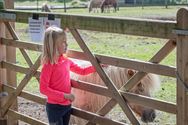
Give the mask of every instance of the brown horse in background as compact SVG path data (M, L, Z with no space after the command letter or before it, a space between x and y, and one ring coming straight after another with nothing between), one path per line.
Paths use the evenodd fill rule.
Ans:
M110 8L113 7L114 8L114 12L116 12L118 9L118 1L116 0L103 0L101 6L101 11L102 13L105 12L105 8L107 12L110 12Z
M94 13L96 10L98 12L99 7L100 8L102 13L106 11L105 10L108 12L110 12L110 8L113 7L114 8L114 12L116 12L117 9L118 11L118 2L117 4L118 0L90 0L88 7L89 8L89 12L93 11L94 9Z
M94 12L97 11L98 13L98 9L102 8L101 7L101 3L102 5L103 0L90 0L88 7L89 8L89 12L94 11Z

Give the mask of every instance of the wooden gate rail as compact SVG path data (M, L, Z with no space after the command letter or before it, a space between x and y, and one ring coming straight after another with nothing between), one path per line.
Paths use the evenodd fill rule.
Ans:
M120 91L123 96L124 96L126 100L132 103L133 103L144 106L154 108L152 109L157 109L161 111L164 111L170 113L177 114L177 107L175 103L165 102L167 101L161 101L161 100L150 97L140 95L136 94L123 91Z
M127 99L127 101L137 104L138 104L142 106L147 106L153 108L170 113L176 114L177 112L177 108L175 104L164 101L158 99L150 98L149 97L136 94L126 92L122 91L120 91L123 96ZM72 86L75 88L83 90L97 94L109 97L111 97L109 92L106 87L101 86L90 83L84 82L82 81L78 81L80 85L79 87L77 86ZM22 91L19 96L28 100L30 100L34 102L36 102L40 104L45 105L45 98L43 98L35 94L30 93L26 91ZM3 90L8 92L9 93L10 93L15 90L15 88L7 85L3 85ZM101 93L101 91L98 90L101 90L105 92ZM105 93L106 91L107 93L107 94Z
M64 26L71 28L81 29L86 30L97 31L113 33L125 34L150 37L160 38L171 39L175 38L174 34L172 32L173 29L176 28L176 21L164 21L158 20L142 19L130 18L116 17L112 17L100 16L102 17L96 16L90 16L71 14L59 14L57 13L53 14L55 18L61 18L61 25ZM0 14L2 18L0 20L5 21L10 21L22 23L28 23L28 19L29 17L33 17L33 15L37 15L40 17L48 17L48 15L52 15L52 13L24 11L10 10L6 9L8 10L2 10L1 9Z
M17 120L20 120L24 122L28 123L32 125L48 125L48 124L36 119L31 117L27 115L24 115L16 111L9 109L8 113L7 114Z
M176 77L175 72L176 68L172 66L161 65L159 64L137 60L122 58L106 56L98 54L95 54L95 56L100 63L112 65L124 68L126 68L135 69L133 70L148 72L156 74L168 76L172 77ZM8 39L2 38L1 40L1 44L8 45L6 46L11 46L15 47L22 48L30 50L41 51L41 49L42 45L39 45L31 43L26 43L18 41L16 41ZM74 51L69 50L68 52L68 56L74 58L81 59L89 61L89 60L86 56L86 54L82 52ZM78 55L80 56L77 56Z
M1 62L2 68L3 68L12 70L16 72L21 72L19 73L27 74L30 68L27 68L20 66L19 65L8 62L3 61ZM38 71L36 71L33 76L37 78L39 78L40 74L40 72Z

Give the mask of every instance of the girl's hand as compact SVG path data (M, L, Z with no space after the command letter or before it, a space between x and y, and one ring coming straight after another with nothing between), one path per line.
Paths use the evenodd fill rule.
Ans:
M65 92L64 97L64 98L70 100L71 102L75 100L75 96L72 94L66 94Z
M75 80L71 79L71 86L74 87L78 87L79 85L79 83Z

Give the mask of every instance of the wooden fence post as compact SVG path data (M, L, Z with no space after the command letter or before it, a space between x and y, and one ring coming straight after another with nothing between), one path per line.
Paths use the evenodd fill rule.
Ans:
M187 90L188 82L188 44L188 8L181 8L177 13L177 29L179 30L176 30L177 38L177 105L178 109L177 114L177 125L188 125L188 88Z
M6 82L6 72L4 68L3 70L0 66L0 93L2 90L2 84ZM4 46L0 44L0 62L6 59L6 50L5 46ZM5 35L5 27L3 23L3 22L0 21L0 38L4 37ZM2 118L1 113L0 114L0 125L7 125L7 120L6 118ZM0 0L0 9L4 9L4 1L2 0ZM0 97L0 112L3 104L3 102L2 97Z
M12 47L1 46L0 44L0 61L5 60L9 62L14 63L16 62L16 49ZM12 86L16 87L16 73L10 70L0 69L2 70L0 74L1 78L0 79L1 84L8 84ZM9 9L13 9L14 7L14 0L1 0L0 3L1 1L0 5L1 4L3 8ZM1 28L0 33L1 34L0 37L12 38L10 36L10 35L4 26L3 22L0 22L1 23L0 30ZM1 124L6 124L17 125L18 123L18 121L16 120L11 119L13 118L8 118L8 121L4 119L0 121L3 123L0 123ZM17 110L17 102L16 100L14 104L11 108L15 110ZM5 103L6 100L3 100L0 102L1 106ZM14 23L11 24L14 26Z
M13 63L16 63L16 51L15 47L6 46L6 61ZM7 84L11 85L12 86L16 87L16 73L14 71L8 70L7 71ZM15 0L6 0L5 3L6 10L7 9L13 9L14 7L14 3L13 1ZM6 30L6 38L10 38L11 40L11 36L8 30ZM11 24L14 28L14 23L12 23Z
M6 83L11 86L16 87L17 85L16 74L17 73L11 70L6 69L6 81L7 81ZM16 49L17 48L13 47L6 46L6 61L13 63L16 63ZM14 7L14 0L5 0L5 8L8 9L13 9ZM18 121L11 117L8 117L8 124L13 125L18 125ZM17 112L18 108L17 99L11 107L11 109L16 110ZM7 29L6 30L6 38L11 38L11 35ZM15 23L13 22L11 24L14 28Z

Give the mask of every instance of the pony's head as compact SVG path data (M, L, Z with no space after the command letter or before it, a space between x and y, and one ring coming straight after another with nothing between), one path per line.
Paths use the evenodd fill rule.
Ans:
M158 87L159 89L160 82L158 78L157 76L156 78L156 76L152 74L149 74L147 75L134 87L129 91L136 94L138 94L150 97L152 96L154 89L155 91ZM134 112L140 116L142 121L147 123L148 122L153 122L156 116L156 114L155 110L150 108L141 106L137 104L130 103L130 106ZM131 70L130 69L127 71L128 79L132 77L136 72L137 71Z
M149 73L136 85L130 90L129 91L129 92L145 96L151 97L154 91L158 89L160 85L160 82L158 77L156 76L158 75L151 74ZM118 67L110 66L105 69L105 70L108 75L114 83L119 90L132 76L137 72L131 69L122 68ZM145 122L150 122L154 121L154 120L156 116L155 110L150 108L146 107L136 104L130 102L129 104L132 109L136 114L140 116L142 121Z

